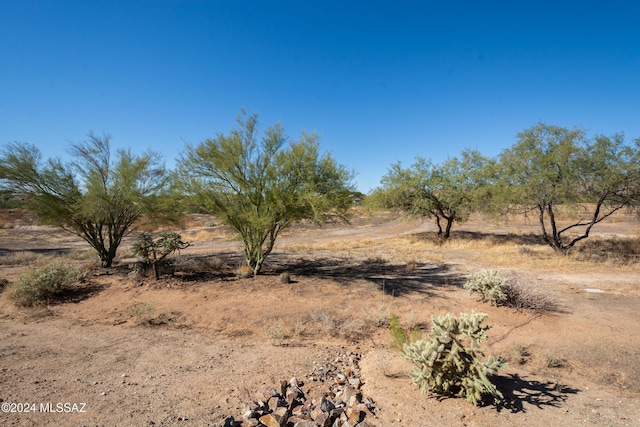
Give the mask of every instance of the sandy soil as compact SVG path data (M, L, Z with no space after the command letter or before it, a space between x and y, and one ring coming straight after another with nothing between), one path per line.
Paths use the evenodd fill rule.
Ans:
M482 304L460 287L470 273L494 266L462 248L443 246L435 254L418 252L401 262L391 255L401 245L411 253L411 236L433 230L432 225L363 218L350 225L299 228L282 237L263 274L255 278L241 279L234 273L241 261L238 243L224 239L199 242L181 254L176 274L156 281L131 274L125 259L108 271L98 270L59 303L28 309L16 307L4 292L0 297L0 400L3 407L23 412L0 412L0 425L13 426L219 426L229 415L240 419L246 405L256 399L256 393L295 376L304 382L303 390L311 399L319 399L328 390L326 382L316 381L318 370L353 352L359 353L363 394L375 401L375 416L366 420L374 426L640 426L640 282L637 268L607 264L580 272L536 268L534 263L511 266L555 299L557 310L540 315ZM391 312L399 314L404 321L428 327L432 315L473 311L487 312L490 338L485 352L503 356L510 365L493 379L506 398L502 404L476 407L461 399L425 396L415 389L406 373L412 368L390 345L387 320ZM0 255L23 249L66 255L87 250L83 242L52 229L19 224L0 229ZM638 223L628 220L603 228L603 233L635 235ZM0 265L0 276L14 282L25 266ZM494 226L495 233L526 229L527 224ZM293 283L280 284L279 273L290 272ZM472 231L479 226L472 222L457 230ZM601 289L598 294L584 289Z

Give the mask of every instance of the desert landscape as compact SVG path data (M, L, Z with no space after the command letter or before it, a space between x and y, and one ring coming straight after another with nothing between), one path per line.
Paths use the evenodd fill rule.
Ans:
M13 284L28 267L57 257L91 272L60 300L29 308L16 306L6 290L0 294L1 355L0 380L0 424L8 426L204 426L251 425L246 416L272 390L283 390L294 382L309 403L318 406L324 399L338 400L349 378L363 406L361 426L640 426L640 279L638 219L632 214L619 214L600 225L568 256L558 256L540 241L536 222L522 218L500 223L478 215L455 227L449 242L438 242L432 222L403 222L392 215L372 217L356 210L349 224L297 225L280 237L260 276L244 278L237 274L243 262L242 247L227 228L206 215L192 215L179 233L192 245L174 257L173 269L157 281L132 271L131 236L122 244L114 268L101 269L85 242L56 228L37 226L23 212L6 211L0 229L0 277ZM391 344L388 319L395 313L407 328L429 329L432 315L468 313L473 311L486 313L489 339L484 345L486 355L500 356L509 365L492 378L505 399L475 406L462 399L420 393L408 375L412 367ZM470 275L486 268L514 274L554 302L543 312L489 306L462 288ZM290 283L280 281L281 273L289 273Z

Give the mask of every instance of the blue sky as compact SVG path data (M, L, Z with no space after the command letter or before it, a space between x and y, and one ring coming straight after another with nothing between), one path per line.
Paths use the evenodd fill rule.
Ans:
M439 162L474 147L490 157L516 142L516 134L540 121L568 127L582 126L592 134L624 132L629 141L640 136L640 4L634 1L386 1L325 1L85 0L0 0L0 144L22 140L37 145L46 156L64 156L69 141L83 141L89 131L111 133L113 145L142 152L150 148L161 153L171 168L187 142L193 144L231 129L241 108L258 113L262 129L279 120L293 139L303 131L321 134L321 146L343 164L356 171L359 190L369 192L396 160L408 165L419 155Z

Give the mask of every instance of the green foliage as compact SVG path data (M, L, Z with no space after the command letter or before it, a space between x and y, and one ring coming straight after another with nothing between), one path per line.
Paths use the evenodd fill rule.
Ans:
M158 239L154 241L152 235L146 232L141 232L131 247L132 253L136 256L142 258L144 264L152 266L156 280L159 279L158 264L162 262L167 256L174 252L187 248L191 244L183 241L179 233L171 232L163 233Z
M389 330L392 338L391 345L398 350L403 350L404 345L422 339L422 330L417 326L409 330L408 330L401 325L399 317L395 314L392 313L390 317Z
M36 213L41 222L60 227L84 239L98 254L104 268L111 266L123 237L129 233L143 216L162 212L162 217L175 218L177 204L168 203L168 175L157 154L149 152L141 156L134 156L129 150L118 150L114 157L111 152L109 135L99 137L90 132L88 141L71 145L70 150L74 160L68 164L63 164L57 159L42 160L41 152L33 145L22 143L12 143L3 148L0 158L0 187L18 196L25 198L27 207ZM156 215L154 222L159 221Z
M435 164L420 157L410 168L403 168L400 163L392 164L390 171L381 179L382 186L372 192L365 204L370 209L382 208L397 210L410 217L435 218L439 236L445 239L449 237L454 222L465 222L473 211L477 209L487 191L487 187L489 183L487 171L492 161L476 151L463 151L460 158L454 157L441 164Z
M470 294L479 294L483 302L496 306L503 304L508 299L504 289L506 283L505 279L495 270L483 270L479 272L472 274L469 279L464 285L464 288L468 290Z
M570 129L540 123L518 134L518 142L500 155L499 180L492 199L505 212L533 212L538 217L543 240L559 253L565 253L581 240L587 238L593 226L620 210L638 203L640 175L640 158L639 141L635 145L625 144L623 135L617 134L609 137L600 135L588 139L584 130L578 128ZM579 219L559 225L558 206L573 208Z
M485 354L478 346L487 339L485 332L490 327L481 325L487 315L479 313L462 314L457 318L449 313L442 316L432 318L433 325L427 340L419 340L413 343L405 344L403 348L403 357L412 362L416 367L411 374L414 383L424 392L432 392L448 395L464 396L471 404L478 405L482 400L484 395L491 395L497 403L503 396L486 376L494 374L506 365L491 355L485 362L480 359Z
M31 268L19 278L19 280L10 288L11 296L17 305L24 306L31 306L46 303L63 293L74 283L80 279L82 275L79 268L73 267L62 261L54 261L37 268Z
M179 172L184 193L195 203L227 224L239 234L244 246L244 256L254 275L258 274L266 258L271 252L279 233L296 221L305 219L319 222L338 217L343 219L347 209L353 204L352 173L336 163L330 155L320 153L318 136L304 133L298 141L290 141L280 124L276 124L266 129L262 137L258 142L257 114L248 116L244 113L238 117L238 126L227 135L219 134L213 139L209 139L196 146L187 146L186 151L179 162Z

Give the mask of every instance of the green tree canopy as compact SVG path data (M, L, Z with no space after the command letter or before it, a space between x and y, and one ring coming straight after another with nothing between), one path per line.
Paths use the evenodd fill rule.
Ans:
M238 126L227 135L220 134L195 146L188 145L179 162L179 174L186 195L190 196L197 204L222 220L238 233L243 242L245 259L254 274L258 274L265 259L269 255L280 232L295 222L304 219L320 222L336 216L343 217L353 200L353 174L339 164L328 154L321 154L318 137L314 134L303 133L298 141L291 141L279 123L266 129L259 141L257 114L247 116L244 110L237 120Z
M451 158L441 164L436 164L423 158L417 158L416 162L408 168L403 168L400 163L393 164L388 172L381 180L381 186L373 191L367 202L370 206L397 210L410 217L434 218L438 229L438 235L445 239L449 238L453 222L464 222L476 208L488 186L489 180L485 170L492 161L474 150L464 150L460 157Z
M36 213L40 221L46 224L58 226L84 239L98 254L103 267L110 267L123 237L132 231L134 224L145 215L165 215L176 212L165 199L168 182L168 175L157 153L148 152L140 156L133 155L129 150L118 150L114 157L111 152L109 135L99 136L89 133L87 142L71 144L70 150L73 160L66 165L54 157L44 161L38 148L31 144L17 142L6 145L0 153L0 183L3 188L26 199L27 207Z
M500 191L496 192L505 211L535 212L538 217L543 240L558 252L565 253L579 241L588 237L592 227L621 209L631 206L638 194L640 158L637 142L634 146L625 143L622 133L609 136L598 135L588 139L583 129L576 128L572 129L540 123L518 134L518 142L500 155ZM558 213L561 206L565 209L573 208L579 219L559 221Z

